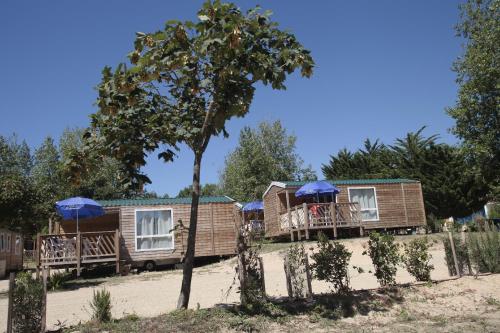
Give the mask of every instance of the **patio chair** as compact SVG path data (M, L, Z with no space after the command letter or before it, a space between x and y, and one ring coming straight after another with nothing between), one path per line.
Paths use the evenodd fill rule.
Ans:
M47 248L47 257L56 261L59 260L63 260L64 256L64 247L59 238L53 237L49 237L51 238L47 238L46 244Z

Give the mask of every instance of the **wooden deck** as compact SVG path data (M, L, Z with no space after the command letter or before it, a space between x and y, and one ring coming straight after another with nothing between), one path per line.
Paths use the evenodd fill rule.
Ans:
M37 268L50 267L68 267L75 266L77 270L77 275L80 276L81 267L86 264L107 263L116 263L116 272L119 273L120 250L120 233L118 229L114 231L94 232L39 235L37 236L36 261Z
M280 214L279 219L281 231L290 232L292 242L294 239L294 233L297 232L298 241L302 238L302 233L305 233L305 238L309 240L309 230L333 229L334 237L337 237L337 228L360 228L361 234L363 229L359 203L331 203L305 203L290 208Z

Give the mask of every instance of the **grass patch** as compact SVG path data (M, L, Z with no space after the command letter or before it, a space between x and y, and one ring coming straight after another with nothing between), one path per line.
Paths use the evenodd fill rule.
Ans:
M485 303L488 305L498 307L496 308L500 309L500 301L497 299L491 296L487 296L489 297L485 297Z
M222 306L206 309L190 310L176 310L164 315L151 318L141 318L134 315L129 315L119 320L113 320L107 323L100 323L93 321L65 330L65 332L72 332L77 330L83 333L95 333L103 331L116 332L153 332L219 332L223 331L264 332L270 331L274 327L287 331L295 331L301 328L305 330L311 325L319 323L324 327L330 327L337 326L338 320L347 317L352 317L358 314L365 315L373 311L388 311L394 304L404 302L399 288L391 288L378 291L354 291L347 295L324 294L316 296L313 302L309 302L305 300L291 301L286 298L273 299L262 304L257 311L251 311L235 305Z

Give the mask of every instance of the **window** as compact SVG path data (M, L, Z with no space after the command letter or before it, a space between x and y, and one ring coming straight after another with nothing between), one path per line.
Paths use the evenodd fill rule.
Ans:
M4 233L1 233L0 236L0 251L3 252L5 251L5 237Z
M16 236L15 245L15 254L18 255L21 253L21 238L20 236Z
M348 188L350 202L356 202L360 204L362 220L365 221L378 221L379 219L378 209L375 188Z
M174 249L174 244L173 235L172 231L173 227L173 222L172 212L171 208L166 210L136 210L135 214L136 232L136 251Z
M9 252L10 253L12 249L11 248L11 234L9 234L11 233L7 234L6 243L6 252Z

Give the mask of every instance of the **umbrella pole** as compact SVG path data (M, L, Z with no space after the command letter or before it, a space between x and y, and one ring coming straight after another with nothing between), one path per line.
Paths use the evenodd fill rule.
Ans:
M79 223L78 208L76 211L77 216L76 214L77 220L77 229L76 227L77 230L77 234L79 231Z

